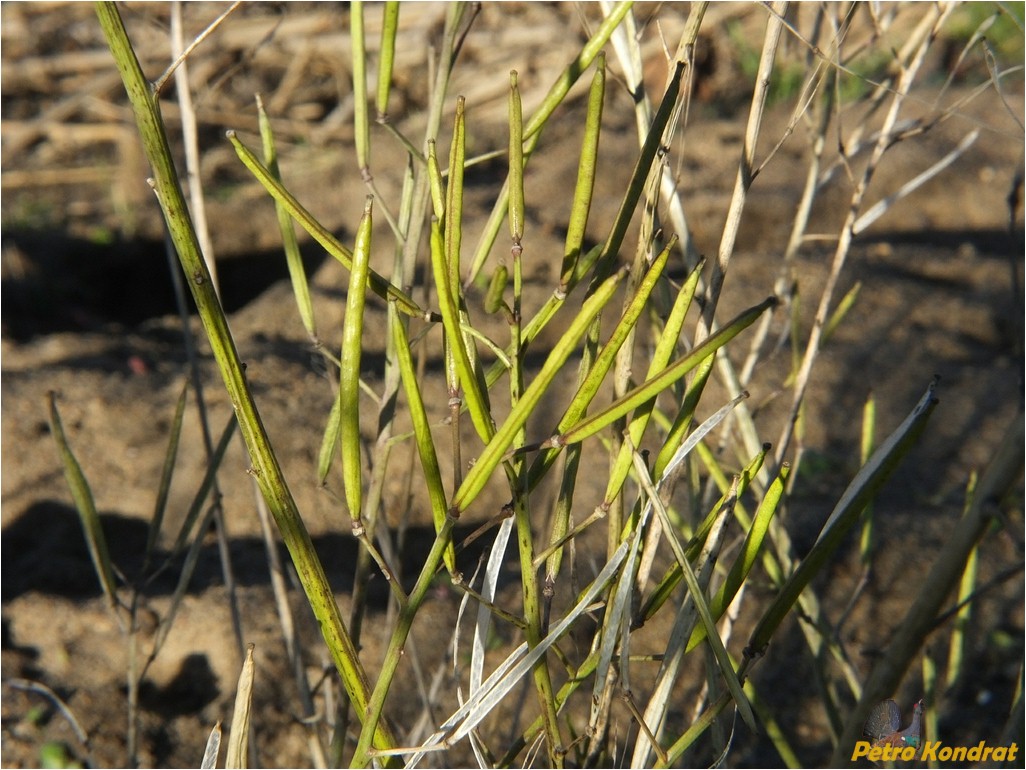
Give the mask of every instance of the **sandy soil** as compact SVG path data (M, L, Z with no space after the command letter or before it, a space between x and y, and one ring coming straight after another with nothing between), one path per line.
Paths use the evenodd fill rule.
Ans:
M101 767L125 764L127 643L103 602L47 424L46 393L56 391L65 427L89 478L115 561L128 577L138 572L176 398L189 375L156 206L142 182L146 172L122 91L88 5L45 7L3 5L3 245L2 434L3 766L37 766L48 740ZM839 630L859 674L868 673L962 509L965 484L992 457L1011 421L1022 420L1022 211L1009 234L1007 195L1022 164L1023 133L991 90L915 141L896 148L873 182L871 201L891 192L979 128L982 136L956 164L892 209L856 242L840 291L862 284L858 301L823 353L809 394L803 464L786 523L798 553L804 553L857 467L860 413L868 393L876 396L880 434L895 427L937 373L941 402L924 438L876 501L880 548L870 581ZM254 148L252 93L259 89L276 118L285 180L325 225L351 240L365 192L352 157L346 24L338 7L253 7L226 26L194 59L205 184L224 301L268 430L341 603L348 612L356 550L337 499L314 481L317 452L332 391L295 311L271 205L223 140L223 129L234 126ZM171 634L143 686L139 762L151 766L195 766L212 723L230 717L239 662L217 548L211 534ZM1022 489L1007 509L1011 522L990 532L982 545L980 584L989 586L974 608L967 653L970 676L949 690L937 707L944 740L996 740L1020 676L1023 656ZM236 441L219 476L245 641L257 644L256 732L260 761L267 766L307 765L310 756L288 667L245 459ZM528 115L584 33L571 5L486 5L472 32L452 92L467 94L471 153L503 147L506 72L518 68ZM726 36L715 39L682 147L675 150L698 251L715 255L745 126ZM720 311L722 318L771 294L803 177L801 127L753 187ZM552 291L555 272L546 255L560 254L582 113L579 96L549 130L527 180L529 277L525 305L536 306ZM791 618L756 670L755 681L805 765L826 762L832 745L820 699L803 671L801 634ZM606 108L598 193L589 238L601 239L638 152L630 101L622 86L613 86ZM442 23L437 5L416 6L397 70L396 123L413 137L423 129L421 67L426 37ZM199 424L191 395L164 533L176 531L205 466ZM345 271L307 242L318 322L330 347L338 346ZM751 388L762 438L775 441L790 395L781 389L791 358L786 347L766 361ZM459 596L439 588L415 627L414 642L430 679L448 642ZM838 623L862 571L853 540L815 587L831 622ZM125 15L151 74L166 60L166 13L132 4ZM470 176L465 244L475 244L503 169L485 165ZM797 267L808 319L828 270L831 248L825 243L802 250ZM211 424L219 432L231 412L208 349L200 343L201 373ZM369 586L372 610L364 640L369 669L377 667L388 592L380 579ZM815 207L811 232L836 232L850 187L840 179ZM739 732L728 766L780 763L765 737ZM384 306L372 302L364 373L372 388L380 379ZM419 560L430 541L428 513L415 505L406 522L404 559ZM317 631L293 586L299 631L311 670L326 666ZM42 683L62 698L89 737L89 755L49 700L21 688L25 681ZM373 171L386 201L397 187L402 159L381 150ZM385 486L384 506L393 527L408 497L397 473ZM782 105L766 115L761 153L782 137L790 112ZM170 575L152 584L145 601L156 616L166 612L175 583ZM422 713L414 685L390 717L405 727ZM645 31L651 84L664 78L656 29ZM444 411L438 361L428 367L429 404L439 419ZM735 14L742 25L761 25L758 9L720 7L712 30ZM923 691L922 673L913 670L896 698L907 705ZM664 35L673 40L684 13L666 7L658 14ZM935 633L927 652L944 665L950 622ZM489 501L470 510L462 536L495 513ZM186 14L192 32L216 11L201 3ZM980 82L977 72L942 97L950 103ZM681 721L701 680L682 683ZM770 593L756 580L750 599L754 614ZM1021 79L1010 91L1012 112L1023 115ZM455 697L444 685L435 717L443 718ZM531 425L541 431L559 415L541 412ZM918 97L916 108L928 111L937 88Z

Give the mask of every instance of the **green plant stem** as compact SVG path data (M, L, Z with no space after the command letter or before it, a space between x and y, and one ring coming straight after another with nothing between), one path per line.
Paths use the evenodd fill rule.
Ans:
M523 396L525 375L522 341L523 239L525 227L523 128L522 107L516 70L510 72L509 113L509 172L508 177L509 199L508 213L513 267L513 307L510 327L513 369L510 375L511 404L515 407ZM513 493L512 501L520 562L524 612L527 623L525 635L529 649L539 647L544 635L537 569L534 565L534 549L527 467L523 457L516 457L507 468L507 474ZM545 727L547 756L551 767L562 768L564 756L547 657L542 655L534 666L532 672ZM514 446L522 446L525 439L525 426L521 423L513 440Z
M361 717L365 714L369 696L368 680L350 638L307 530L286 482L247 384L240 358L202 256L178 180L157 100L141 69L116 6L113 2L100 2L94 7L129 97L147 157L154 172L154 187L216 361L235 412L250 458L254 475L287 547L345 688ZM373 731L373 745L382 748L394 746L394 739L386 725L378 724Z
M514 467L510 473L516 475L517 486L515 490L513 504L520 562L524 612L527 623L525 634L528 647L532 649L538 646L544 637L537 569L534 565L533 533L526 481L526 464L522 459L513 463ZM550 767L559 768L563 767L564 750L560 736L556 707L549 670L544 654L533 667L533 676L543 717L546 736L546 746Z
M364 728L361 732L359 742L351 763L352 767L365 767L370 764L371 753L374 749L389 748L379 746L374 739L381 723L383 708L410 633L414 619L430 589L438 568L442 564L445 553L451 541L452 531L457 519L449 515L436 537L407 603L400 608L399 616L384 657L382 669L377 678L375 686L365 709L357 711L364 720Z

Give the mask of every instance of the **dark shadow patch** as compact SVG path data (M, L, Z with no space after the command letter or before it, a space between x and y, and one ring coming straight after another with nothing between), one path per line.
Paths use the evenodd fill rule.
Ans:
M79 600L100 597L100 585L88 551L77 513L72 507L55 501L36 502L2 532L2 597L5 602L32 591ZM146 596L168 596L175 590L185 554L175 556L158 577L147 582L140 574L143 566L148 529L143 521L111 513L99 515L112 561L127 579L142 584ZM332 533L314 538L314 545L332 588L339 593L353 593L358 546L352 536ZM269 584L269 568L265 545L256 537L232 538L229 547L237 585L243 587ZM430 527L410 527L404 535L401 556L404 567L401 581L405 591L412 589L436 536ZM215 534L207 531L188 588L194 594L224 584ZM386 579L375 569L364 585L372 610L385 609L390 593ZM478 558L491 539L486 535L459 552L458 565L467 574L471 574ZM153 555L148 575L167 561L170 552L160 549ZM478 527L459 526L454 534L457 546ZM278 543L279 555L284 565L292 565L285 547Z
M73 508L54 501L43 501L34 504L2 531L2 586L0 596L6 601L31 591L82 599L98 596L100 592L99 582L89 554L79 517ZM141 565L141 559L130 558L132 554L141 554L146 544L146 526L138 521L115 515L104 515L103 520L104 533L112 549L112 559L130 575L133 561Z
M3 334L23 343L39 334L100 329L112 323L132 327L152 318L177 313L173 283L163 241L135 239L97 243L57 232L10 228L3 231L2 311ZM220 258L217 265L222 301L227 313L235 312L250 303L275 283L288 278L287 263L281 249ZM327 256L317 244L309 243L300 249L308 275L314 272ZM191 298L188 303L190 313L195 312ZM194 279L179 275L185 281Z
M980 255L990 257L1004 257L1014 253L1022 254L1023 233L1019 230L1014 238L1007 230L982 230L956 229L954 230L925 230L906 232L878 232L874 231L858 237L858 244L863 245L885 243L894 246L914 246L935 249L940 253L949 252L962 246L970 246Z
M3 663L6 677L15 676L35 680L44 675L38 665L40 655L38 647L19 644L12 634L8 619L3 619L2 626L2 648L4 652Z
M205 654L194 653L189 655L181 662L178 672L164 687L158 688L148 681L144 681L140 688L139 697L142 707L166 719L199 712L217 698L220 694L217 678Z

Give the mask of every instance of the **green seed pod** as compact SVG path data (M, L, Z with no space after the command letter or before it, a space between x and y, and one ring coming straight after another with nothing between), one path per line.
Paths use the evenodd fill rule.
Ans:
M435 140L432 139L428 141L428 158L427 162L432 204L434 215L440 222L444 220L445 216L445 209L442 176L438 165Z
M488 289L485 300L485 311L491 314L498 312L501 308L503 304L503 294L508 281L508 270L504 264L500 264L493 274Z
M510 74L509 121L509 219L511 238L514 244L519 246L523 237L525 209L523 178L524 155L523 150L523 124L521 100L517 82L517 73L514 69Z
M339 389L341 449L343 480L346 503L353 521L358 523L361 517L362 491L361 452L359 426L359 382L364 308L369 269L372 223L372 196L367 196L364 212L357 231L353 252L353 267L351 272L344 320Z

